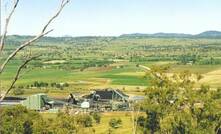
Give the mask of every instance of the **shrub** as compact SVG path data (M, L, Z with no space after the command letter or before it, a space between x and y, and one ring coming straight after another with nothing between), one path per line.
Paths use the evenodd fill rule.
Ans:
M80 115L76 118L77 124L84 126L82 127L92 127L92 120L91 116L87 115Z
M145 120L144 116L139 116L137 120L138 127L139 126L144 127L145 123L146 118Z
M113 118L111 120L110 118L109 125L109 126L116 129L120 127L122 123L122 121L119 117L119 119Z
M92 115L94 120L95 120L97 124L99 124L101 119L101 115L98 113L93 113L93 115Z

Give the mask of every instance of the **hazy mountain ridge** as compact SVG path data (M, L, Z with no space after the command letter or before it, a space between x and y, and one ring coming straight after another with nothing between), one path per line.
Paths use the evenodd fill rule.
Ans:
M206 31L201 33L197 35L195 36L197 37L221 37L221 32L219 31Z
M159 37L174 38L221 38L221 32L219 31L207 31L194 35L190 34L178 33L162 33L146 34L140 33L124 34L119 37Z
M40 42L61 43L67 42L70 43L76 42L74 43L81 42L92 42L98 40L109 41L114 39L123 38L221 38L221 32L219 31L206 31L199 34L194 35L181 33L159 33L149 34L137 33L127 34L123 34L119 36L90 36L72 37L68 36L60 37L44 37L40 39ZM34 37L35 36L29 36L15 35L11 35L7 37L7 42L10 44L18 44L26 41Z

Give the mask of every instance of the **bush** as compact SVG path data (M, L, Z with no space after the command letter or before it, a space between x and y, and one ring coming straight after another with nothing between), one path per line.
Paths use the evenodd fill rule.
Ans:
M92 127L92 120L91 116L87 115L79 115L76 120L77 122L77 124L82 125L84 127Z
M101 115L98 113L93 113L93 115L92 115L94 120L95 120L97 124L99 124L101 119Z
M120 127L122 123L122 120L120 119L112 118L111 120L110 118L109 125L109 126L116 129Z
M146 118L145 120L144 116L139 116L137 120L137 122L138 126L143 127L144 127L145 123Z
M64 83L63 86L65 87L69 87L69 84L68 83Z

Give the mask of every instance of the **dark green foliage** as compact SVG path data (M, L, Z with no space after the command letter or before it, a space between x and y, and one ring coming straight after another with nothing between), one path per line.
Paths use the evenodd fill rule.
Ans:
M13 107L6 107L2 109L1 107L0 112L0 133L3 134L10 134L14 133L19 134L28 134L37 133L36 129L37 122L43 121L40 115L36 112L28 111L25 107L19 106L15 106ZM37 129L41 132L42 130L39 128L44 128L44 126L38 125L37 127L40 127Z
M160 133L158 132L177 134L195 133L206 134L206 133L215 134L220 129L221 113L221 109L220 105L221 101L220 94L220 90L211 90L209 86L202 85L199 90L194 89L194 85L197 80L200 80L198 76L185 71L179 74L174 74L173 76L169 76L166 74L167 68L160 68L155 67L152 72L150 72L152 86L147 89L146 94L147 100L143 103L142 108L147 110L146 114L147 116L145 119L140 117L138 124L144 133Z
M92 125L92 120L91 116L87 115L80 115L78 116L77 116L76 120L77 124L79 124L83 126L84 127L92 127L93 123Z
M0 133L3 134L70 134L81 133L83 128L90 127L92 127L92 119L90 115L82 114L83 115L73 116L63 113L58 113L56 118L43 119L41 115L37 112L32 111L28 110L25 107L17 105L19 106L5 107L1 108L0 111Z
M158 130L159 130L160 126L159 119L159 114L155 111L147 111L146 114L147 114L146 127L150 129L150 133L153 134Z
M137 125L141 127L145 127L146 122L146 118L143 116L139 116L137 120Z
M30 121L25 121L23 125L24 130L24 134L32 134L33 133L32 126L34 124Z
M66 83L60 83L52 82L54 83L41 82L35 81L32 85L31 83L31 87L42 88L46 88L50 86L53 88L61 89L62 91L65 87L69 87L69 84L65 82ZM29 85L25 86L28 87L29 87Z
M101 120L101 115L98 113L96 112L92 114L94 120L95 120L97 124L99 124Z
M35 81L33 85L35 87L39 88L44 87L48 87L49 84L46 82L41 82Z
M112 118L111 118L109 122L109 126L115 129L119 128L119 126L120 128L122 124L122 120L119 118L120 119Z
M48 122L49 123L48 126L51 133L54 134L54 133L57 134L73 134L71 133L75 134L78 130L76 126L77 126L76 120L74 116L71 116L63 113L59 113L57 116L57 118L53 119Z

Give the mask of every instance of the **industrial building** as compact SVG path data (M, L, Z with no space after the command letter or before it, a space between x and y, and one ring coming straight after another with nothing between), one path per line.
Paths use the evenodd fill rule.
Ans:
M45 94L36 94L25 98L21 97L6 97L1 103L0 101L0 106L5 105L16 105L20 104L28 108L29 109L39 111L49 110L55 111L61 109L65 106L69 106L75 109L86 109L92 111L108 111L113 110L115 111L130 110L129 103L131 103L131 101L135 102L140 101L144 99L144 97L140 96L136 96L130 97L121 91L117 89L113 89L110 88L106 89L96 89L87 95L81 96L82 97L77 97L71 93L69 99L59 100L50 98Z
M26 98L20 97L6 97L1 103L0 101L0 106L13 105L19 105L19 104L24 106L31 110L34 110L39 111L52 109L59 108L63 107L66 103L66 102L56 100L49 98L48 97L46 94L34 94L36 95L32 95Z
M124 102L128 101L129 96L120 91L121 90L115 89L97 89L94 91L89 95L85 96L85 98L89 99L93 99L95 101L99 101L97 100L102 101L124 101Z
M35 94L37 95L32 95L26 98L25 100L21 101L21 103L22 105L27 107L28 109L35 110L43 110L55 108L64 107L62 106L66 104L66 102L55 100L48 98L46 94Z
M90 102L90 107L95 109L103 111L104 110L125 110L129 108L129 100L128 102L129 96L120 91L121 90L115 89L96 89L88 95L84 96L85 99Z

